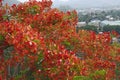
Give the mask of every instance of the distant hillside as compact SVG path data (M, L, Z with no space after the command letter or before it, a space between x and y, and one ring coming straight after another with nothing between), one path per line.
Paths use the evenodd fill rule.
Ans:
M3 0L3 5L7 3L11 6L13 4L19 4L21 2L17 0Z

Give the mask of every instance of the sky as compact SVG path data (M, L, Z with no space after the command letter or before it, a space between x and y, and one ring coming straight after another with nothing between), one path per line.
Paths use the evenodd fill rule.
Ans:
M29 1L29 0L18 0L18 1L25 2L25 1ZM70 0L59 0L63 2L66 2ZM55 1L55 0L52 0L52 1ZM40 1L40 0L37 0ZM57 0L56 0L57 1Z
M70 7L77 8L85 8L98 7L104 7L115 6L120 5L120 0L52 0L53 2L53 6L57 7L63 5L72 6ZM18 0L22 2L26 1L28 0Z

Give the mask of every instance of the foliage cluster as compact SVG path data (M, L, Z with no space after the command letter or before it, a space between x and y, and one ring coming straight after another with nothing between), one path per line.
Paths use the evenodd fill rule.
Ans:
M11 6L6 5L4 6L0 5L0 80L110 80L117 79L119 80L120 68L120 55L120 45L118 44L110 44L111 42L111 34L107 32L102 34L95 34L94 32L90 31L80 30L77 34L75 28L77 21L77 15L76 11L68 12L65 13L60 11L56 9L51 8L52 2L51 0L41 0L43 1L30 0L30 1L16 5L15 4Z

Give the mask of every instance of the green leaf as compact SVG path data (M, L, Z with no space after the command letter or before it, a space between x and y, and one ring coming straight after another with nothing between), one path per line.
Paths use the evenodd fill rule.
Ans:
M28 7L28 12L31 14L36 14L37 12L37 8L40 8L36 5L35 5L31 7L29 9Z
M5 20L9 17L5 15L6 16L3 16L4 21Z
M29 68L26 69L21 71L15 78L15 80L18 80L25 74L29 71Z
M95 75L99 75L103 76L107 73L106 72L103 68L103 70L99 70L95 71Z
M5 49L4 50L4 59L7 60L11 58L11 52L14 51L14 47L12 46L10 46Z
M34 28L34 24L30 24L31 27Z
M40 52L38 56L38 61L41 61L44 57L42 52Z
M73 44L72 46L70 42L65 40L65 41L62 42L62 44L67 48L65 49L71 50L75 49L74 48Z
M4 15L1 17L5 20L10 20L11 15Z
M33 40L35 43L39 43L40 41L37 39Z
M72 79L75 80L92 80L92 79L86 76L76 76Z
M0 41L3 41L4 39L4 38L1 34L0 36Z

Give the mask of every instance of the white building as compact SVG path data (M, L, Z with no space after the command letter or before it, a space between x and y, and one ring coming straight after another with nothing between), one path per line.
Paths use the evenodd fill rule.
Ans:
M94 26L99 27L101 21L99 20L93 20L87 24L90 25Z
M102 26L103 27L108 25L113 26L120 26L120 21L111 21L103 20L105 21L101 21L100 26Z
M86 26L86 22L78 22L77 24L77 28L78 27Z

